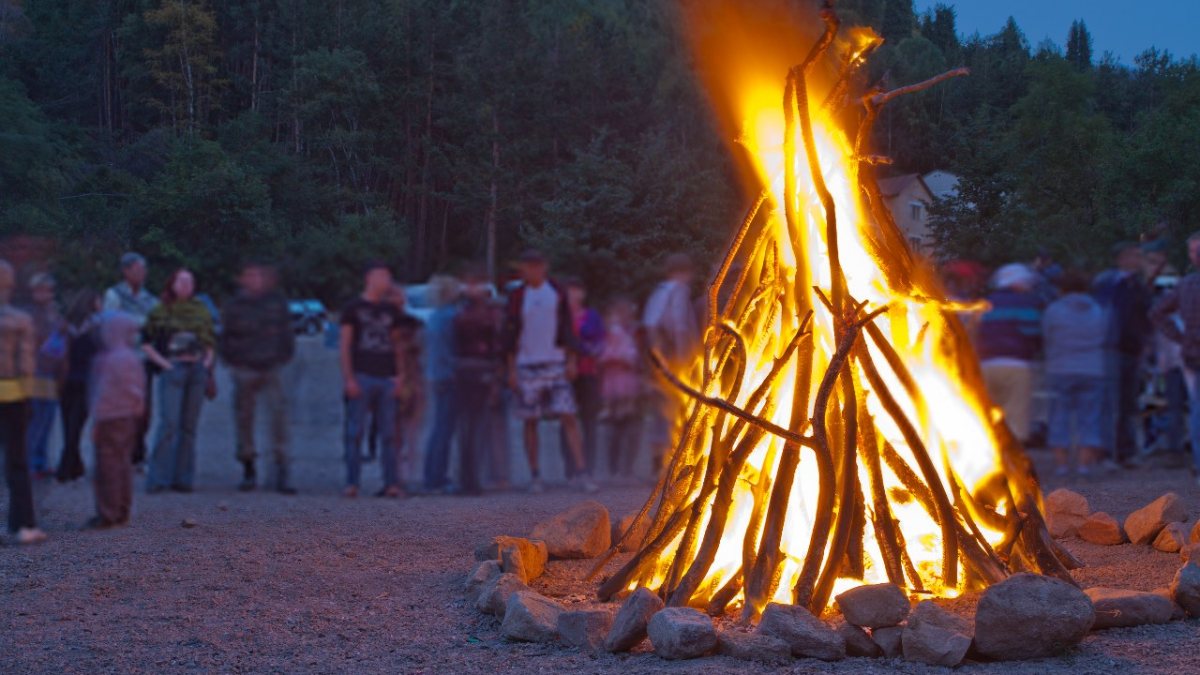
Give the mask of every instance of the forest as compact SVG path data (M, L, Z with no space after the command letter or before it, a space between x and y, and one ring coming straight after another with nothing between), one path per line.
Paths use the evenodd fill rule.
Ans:
M151 258L156 279L178 264L194 268L214 293L227 289L234 269L248 257L281 261L291 291L337 302L353 290L365 259L387 259L404 279L416 281L473 260L489 260L498 277L521 248L536 245L603 295L643 292L656 276L661 256L681 249L710 262L749 202L680 30L680 6L713 0L48 0L0 0L0 237L23 233L55 242L53 270L68 284L101 284L112 279L120 252L136 248ZM891 173L949 170L962 177L959 195L932 208L938 255L999 263L1045 250L1072 264L1101 267L1111 245L1163 225L1177 242L1200 226L1200 165L1189 156L1200 144L1200 63L1149 48L1130 65L1095 52L1083 16L1055 43L1031 44L1012 19L990 35L961 35L949 5L919 15L910 0L844 0L836 4L845 24L870 25L887 40L870 64L865 86L899 87L964 64L973 74L888 107L876 128L875 151L892 158ZM764 0L810 11L817 0Z

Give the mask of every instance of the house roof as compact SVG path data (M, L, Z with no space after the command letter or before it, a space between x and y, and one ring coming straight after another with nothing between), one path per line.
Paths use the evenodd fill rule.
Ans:
M893 198L905 191L915 182L919 183L921 188L932 198L932 192L920 174L905 174L889 178L882 179L878 181L880 189L881 195L886 198Z

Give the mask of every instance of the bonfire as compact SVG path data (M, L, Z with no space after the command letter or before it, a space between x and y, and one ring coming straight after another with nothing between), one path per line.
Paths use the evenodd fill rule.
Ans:
M997 582L1020 570L1071 580L1068 570L1080 565L1049 536L1041 513L1042 495L1031 464L986 393L972 347L933 270L913 252L882 201L875 178L876 166L888 160L871 154L867 143L882 106L967 72L962 68L902 89L861 91L862 65L883 40L857 27L839 38L839 20L828 3L822 11L823 30L800 63L777 72L738 73L740 84L720 93L742 122L738 144L749 155L760 194L739 226L707 292L706 328L702 351L690 366L672 371L656 353L649 356L683 401L675 449L637 520L623 535L645 531L631 560L599 586L602 600L642 587L653 589L671 605L700 607L715 615L738 609L751 621L771 602L802 605L819 614L844 588L889 581L917 594L950 597ZM730 46L720 58L737 61L742 45Z

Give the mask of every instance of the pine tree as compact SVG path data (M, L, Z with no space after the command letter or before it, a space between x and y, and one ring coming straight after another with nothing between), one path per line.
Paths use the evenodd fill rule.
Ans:
M1083 20L1073 21L1068 34L1066 59L1075 68L1082 71L1090 70L1092 66L1092 38Z

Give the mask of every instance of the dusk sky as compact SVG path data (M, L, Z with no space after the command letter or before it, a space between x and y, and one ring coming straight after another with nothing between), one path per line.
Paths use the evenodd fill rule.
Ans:
M1132 65L1135 56L1151 46L1166 50L1178 57L1187 57L1200 51L1200 0L915 0L916 11L923 13L940 2L956 7L960 34L969 35L977 31L982 35L995 34L1010 16L1014 17L1034 48L1047 37L1063 48L1071 21L1082 18L1092 35L1094 56L1098 60L1105 51L1111 51L1123 64Z

